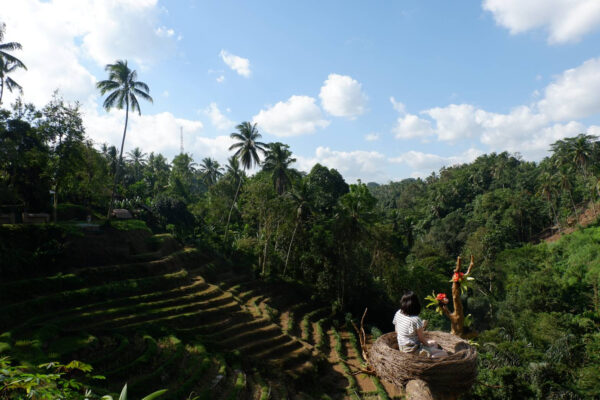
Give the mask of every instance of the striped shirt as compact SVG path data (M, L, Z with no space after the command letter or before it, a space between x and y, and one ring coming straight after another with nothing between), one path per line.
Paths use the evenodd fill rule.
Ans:
M423 328L423 321L417 316L408 316L404 314L399 310L398 310L395 315L392 322L395 326L395 330L397 334L398 345L401 350L409 352L415 350L420 344L417 334L417 330Z

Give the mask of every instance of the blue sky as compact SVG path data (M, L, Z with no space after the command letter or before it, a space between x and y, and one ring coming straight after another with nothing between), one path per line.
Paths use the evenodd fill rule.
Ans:
M525 159L538 160L545 156L550 142L585 131L600 135L600 3L596 0L559 0L411 1L364 2L360 1L297 2L263 1L52 0L43 2L36 0L1 0L8 40L20 41L25 48L18 54L30 69L14 77L24 88L24 98L42 106L57 87L67 100L79 100L83 106L88 134L98 143L118 143L124 118L120 111L105 112L93 83L105 78L104 64L125 58L151 88L154 104L142 104L142 117L133 118L125 150L136 146L172 157L179 150L179 126L184 128L185 148L198 160L210 155L225 163L232 126L242 121L256 121L265 141L281 141L290 145L301 169L308 170L316 161L338 169L350 181L386 181L426 175L444 165L467 162L484 153L506 151L521 153Z

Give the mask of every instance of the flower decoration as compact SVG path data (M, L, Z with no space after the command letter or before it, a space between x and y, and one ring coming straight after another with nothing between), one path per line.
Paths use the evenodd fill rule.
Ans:
M467 281L471 281L475 279L473 277L467 276L462 272L455 272L452 277L452 278L449 282L460 284L461 292L462 293L466 292L467 288Z
M446 304L448 304L449 300L447 297L448 296L444 293L439 293L438 295L437 293L436 299L437 299L439 303Z
M428 308L435 308L436 310L440 315L443 314L443 306L444 306L449 303L447 302L449 301L446 294L444 293L440 293L436 295L434 291L432 294L424 298L430 302L425 306Z

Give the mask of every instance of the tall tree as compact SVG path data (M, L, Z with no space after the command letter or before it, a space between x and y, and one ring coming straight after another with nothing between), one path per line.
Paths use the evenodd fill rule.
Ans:
M200 165L200 171L207 186L211 186L215 184L219 178L223 175L223 168L219 165L218 161L211 159L213 158L208 157L203 159Z
M138 146L131 151L130 150L127 154L132 165L134 172L134 178L137 183L141 178L141 173L142 167L146 166L147 160L147 154L142 151Z
M234 157L238 158L241 162L244 170L248 170L255 164L259 164L260 162L259 152L265 153L266 144L258 141L262 136L258 131L255 124L246 121L236 126L237 132L231 133L230 137L238 142L230 146L229 150L238 150L234 153ZM228 216L225 232L225 239L227 238L229 225L232 211L237 199L241 185L242 180L240 179Z
M129 68L126 60L119 60L113 64L107 64L105 68L109 75L109 79L98 82L97 87L100 91L102 95L109 93L103 104L104 108L108 111L114 107L121 109L125 108L126 112L125 123L120 151L119 160L115 174L108 214L109 219L113 208L120 166L122 162L123 151L127 128L129 109L135 112L137 109L139 116L141 113L137 96L152 103L153 99L149 94L150 89L146 83L137 80L137 72Z
M289 150L289 145L278 142L268 144L268 150L266 151L265 158L263 165L263 170L271 172L275 190L281 196L291 184L290 170L289 166L297 160L291 157L292 153Z
M238 184L245 177L244 171L242 171L240 167L239 159L234 156L228 157L228 165L226 165L226 173L233 181L236 188Z
M27 69L23 62L8 52L22 49L22 45L17 42L10 42L4 43L3 44L6 26L3 22L0 26L0 104L2 104L2 99L5 85L10 92L12 92L14 88L23 91L20 85L8 76L8 74L13 72L19 68Z
M55 92L51 101L43 110L44 119L40 126L51 146L53 177L54 189L53 208L53 218L56 223L57 215L58 199L61 189L61 185L67 174L72 174L78 169L83 161L83 144L85 132L78 102L73 105L65 104L63 99Z

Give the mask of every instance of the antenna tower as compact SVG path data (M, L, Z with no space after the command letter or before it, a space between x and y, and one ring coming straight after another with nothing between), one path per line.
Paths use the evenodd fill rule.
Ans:
M180 127L180 154L184 154L183 134L183 127Z

